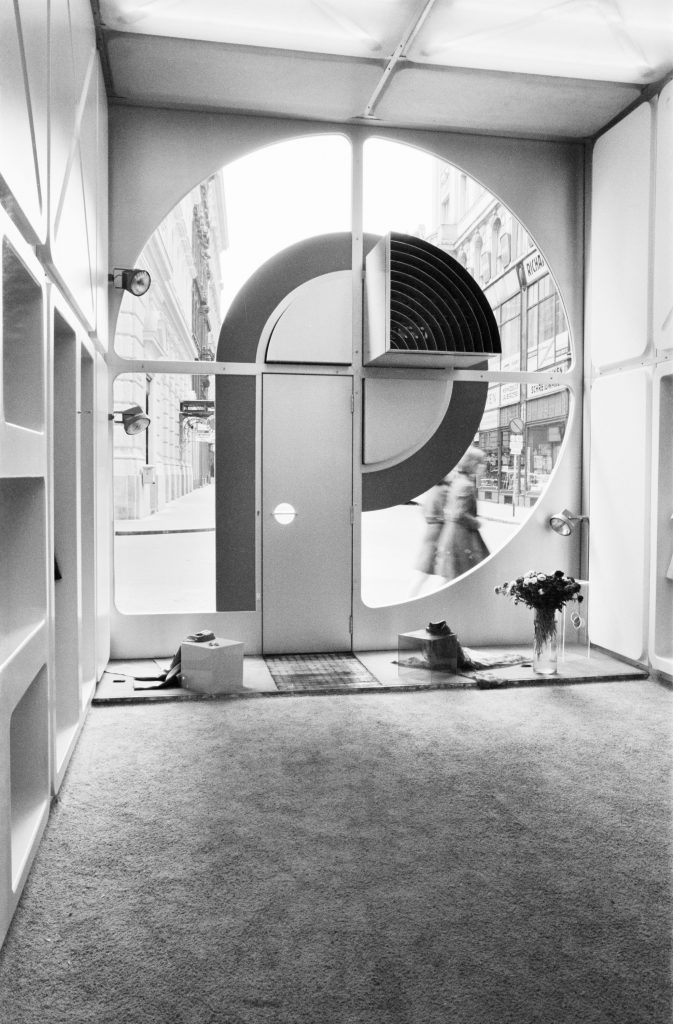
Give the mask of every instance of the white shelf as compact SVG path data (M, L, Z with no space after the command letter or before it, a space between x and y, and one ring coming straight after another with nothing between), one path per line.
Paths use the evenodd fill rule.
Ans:
M0 660L0 686L9 675L15 672L18 661L22 663L21 672L25 672L25 664L32 666L36 661L41 662L45 656L45 638L46 620L42 619L34 622L26 622L10 631L3 630L2 640L7 652Z
M0 420L0 478L9 477L42 477L46 475L47 458L46 449L46 438L45 434L32 431Z
M0 730L11 715L32 681L48 657L48 636L47 621L43 621L14 634L16 644L10 655L0 666Z
M46 549L46 500L44 479L39 478L0 479L0 574L3 584L0 588L0 664L4 663L45 618L47 610Z

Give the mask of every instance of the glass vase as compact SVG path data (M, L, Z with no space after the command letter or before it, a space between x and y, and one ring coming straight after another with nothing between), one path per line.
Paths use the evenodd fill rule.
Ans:
M535 673L546 676L557 674L558 653L557 644L557 619L555 610L536 609L534 615L534 651L532 667Z

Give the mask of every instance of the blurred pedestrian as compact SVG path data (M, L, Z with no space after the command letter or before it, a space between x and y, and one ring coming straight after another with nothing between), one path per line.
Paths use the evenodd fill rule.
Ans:
M436 573L436 566L438 551L438 542L444 523L445 508L448 489L448 478L444 478L436 484L418 500L425 520L425 531L415 567L415 577L409 596L410 598L419 596L429 578Z
M448 582L464 574L480 562L490 553L480 533L481 522L477 515L477 499L476 476L485 459L484 451L472 445L464 455L451 475L444 510L444 524L437 542L437 554L434 572Z

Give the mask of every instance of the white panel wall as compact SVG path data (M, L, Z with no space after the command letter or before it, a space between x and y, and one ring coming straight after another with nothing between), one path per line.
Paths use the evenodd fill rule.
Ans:
M649 104L643 104L598 141L594 147L590 246L589 285L587 296L587 327L591 342L591 359L597 369L617 365L642 355L647 348L648 316L648 288L650 269L651 108Z
M673 128L670 84L657 99L644 103L596 142L593 155L587 308L590 397L590 520L591 642L672 676L673 672L673 582L666 577L673 545L671 516L673 408L671 404L670 365L661 361L670 350L673 297L673 213L672 184Z
M654 239L654 274L653 321L655 346L660 351L673 349L673 80L661 93L657 106L656 164Z
M99 627L109 608L96 606L96 595L109 592L109 561L96 552L101 536L95 481L109 478L106 387L96 386L96 364L101 365L107 337L107 184L106 99L97 59L91 10L87 0L19 0L0 4L0 138L0 238L2 253L0 356L0 722L0 943L5 935L27 877L48 816L51 797L58 790L87 711L99 665L107 663L110 633ZM105 587L96 586L96 567L105 577Z
M642 660L645 649L649 551L648 547L650 494L649 450L651 374L650 369L640 369L595 379L591 390L590 547L590 573L591 595L590 624L592 642L636 661Z
M100 115L106 111L89 3L84 0L68 0L51 6L51 97L49 188L49 237L45 252L45 261L89 329L101 333L97 320L97 289L102 285L99 244L100 186L99 169Z
M655 670L673 677L673 359L659 365L654 373L653 418L652 544L650 569L651 579L650 602L650 662Z
M673 677L673 257L673 82L669 82L659 97L656 109L657 122L654 234L653 313L653 334L658 363L654 374L653 413L651 590L650 635L650 661L654 669Z
M0 104L3 144L0 165L0 195L31 241L44 242L46 234L48 177L47 166L48 58L48 0L20 0L14 4L7 2L0 4Z

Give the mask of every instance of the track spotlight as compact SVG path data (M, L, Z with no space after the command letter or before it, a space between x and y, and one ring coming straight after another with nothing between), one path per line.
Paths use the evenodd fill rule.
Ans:
M113 421L122 424L125 432L129 435L137 434L145 430L149 427L150 421L149 417L143 411L140 406L133 406L119 413L109 414L108 418ZM118 416L122 417L119 419L115 418Z
M128 269L114 268L113 272L108 275L108 279L113 282L115 288L123 289L136 296L141 296L147 292L151 283L151 278L148 271L141 269Z
M588 516L574 514L569 509L565 509L551 516L549 520L549 525L552 530L562 536L568 536L574 531L574 522L588 521Z

